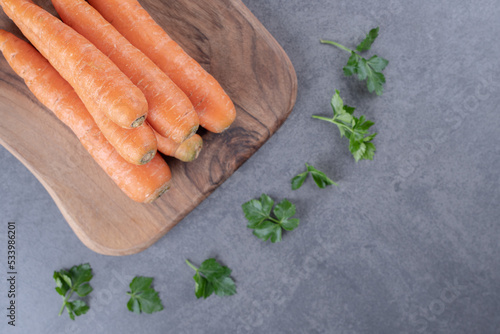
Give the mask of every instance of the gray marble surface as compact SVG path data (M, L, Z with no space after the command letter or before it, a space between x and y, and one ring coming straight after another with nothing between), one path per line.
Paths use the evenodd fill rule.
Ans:
M500 43L500 7L497 0L385 1L339 0L334 1L246 0L246 4L283 46L295 66L300 84L295 110L279 131L238 171L158 243L140 254L121 258L98 255L87 249L74 235L44 188L7 150L0 148L0 279L0 333L343 333L500 333L500 183L500 109ZM377 153L374 160L355 163L338 131L328 124L310 119L312 114L330 114L329 100L335 88L340 90L345 102L375 121ZM246 227L240 204L265 192L279 200L285 197L296 203L301 223L297 230L286 234L280 244L265 243L254 237ZM386 92L381 98L367 93L363 84L341 74L348 55L332 47L318 44L319 38L331 38L354 47L369 29L380 25L380 35L372 51L388 59ZM72 322L67 316L57 317L61 299L54 290L52 271L89 261L94 270L89 313ZM192 270L183 262L187 258L196 263L213 256L232 268L239 293L233 297L196 300L193 290ZM153 276L166 310L152 315L135 315L126 310L128 283L134 275ZM18 260L17 327L6 326L6 223L13 220L17 222ZM309 180L300 191L291 192L288 180L302 169L306 161L327 172L340 186L319 191Z

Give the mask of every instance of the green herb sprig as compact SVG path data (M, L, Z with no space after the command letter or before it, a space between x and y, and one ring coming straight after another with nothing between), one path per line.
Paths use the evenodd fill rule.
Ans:
M312 116L313 118L329 122L335 124L338 128L342 137L345 137L349 139L349 149L357 162L364 159L369 160L373 160L376 148L372 141L378 133L369 134L369 128L374 125L374 122L367 120L365 116L358 118L354 117L353 114L355 108L344 105L338 90L336 90L334 95L331 100L331 104L333 111L333 117L331 118L316 115Z
M285 199L276 205L273 210L274 202L268 195L262 194L259 200L254 199L241 205L248 223L247 227L254 230L253 234L266 242L269 238L273 244L282 240L282 229L289 231L293 230L298 226L300 221L296 218L292 218L296 212L296 207L292 203ZM275 218L270 215L272 210L274 214Z
M55 291L63 297L63 304L59 312L59 317L63 312L65 307L71 319L75 321L75 316L79 316L86 313L89 309L89 306L81 299L69 301L75 291L78 296L83 297L87 296L93 289L88 282L93 278L92 270L89 264L87 263L76 266L73 266L69 271L65 270L55 271L53 277L56 283Z
M149 314L160 311L164 309L162 302L159 296L157 291L153 288L151 286L153 279L152 277L148 277L136 276L132 281L129 286L131 291L127 292L130 298L127 304L127 307L129 311L139 314L142 312Z
M193 277L195 284L195 294L198 299L202 297L206 299L208 297L213 293L219 296L230 296L236 294L236 287L232 278L230 277L231 273L231 269L218 263L214 257L206 260L198 267L194 266L189 260L186 260L187 265L197 272Z
M359 80L363 81L366 80L368 90L371 94L374 90L377 95L383 95L383 86L386 81L384 74L382 72L386 67L390 61L376 55L375 55L368 59L363 57L354 51L336 42L328 40L321 40L320 43L333 45L341 49L350 53L351 55L343 69L345 76L351 76L357 74ZM379 27L373 29L367 34L365 38L355 49L359 52L363 52L369 50L377 37L378 37Z
M306 171L295 176L291 181L292 190L298 190L302 185L310 173L314 181L319 188L323 189L327 186L334 185L338 186L339 185L326 176L325 172L320 171L311 165L305 163L306 167Z

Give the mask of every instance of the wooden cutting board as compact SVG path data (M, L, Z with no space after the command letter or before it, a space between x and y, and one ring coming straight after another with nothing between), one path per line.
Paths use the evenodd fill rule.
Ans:
M185 50L219 81L236 105L237 117L232 127L222 134L202 133L204 148L197 161L186 164L167 158L173 174L172 189L152 204L140 204L132 201L119 189L97 165L69 129L37 101L22 81L10 68L4 58L0 57L0 143L24 164L45 187L80 240L89 248L99 253L109 255L125 255L139 252L150 246L166 233L221 184L266 141L283 123L293 108L296 99L297 79L293 66L284 51L264 27L239 0L177 0L173 1L151 0L139 0L145 8ZM23 36L2 11L0 15L0 28ZM48 0L34 1L54 14L56 13Z

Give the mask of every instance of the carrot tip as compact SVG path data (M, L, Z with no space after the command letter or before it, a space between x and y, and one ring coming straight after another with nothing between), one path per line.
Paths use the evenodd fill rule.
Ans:
M188 159L184 162L189 162L193 161L197 159L201 151L201 145L199 148L195 150L189 159Z
M189 162L193 161L198 158L203 146L203 143L200 137L198 141L190 141L189 144L189 148L185 149L179 149L175 152L174 156L181 161L185 162Z
M150 151L146 153L143 157L140 162L141 165L145 164L151 161L154 157L157 151L155 150L150 150Z
M135 128L142 125L146 119L146 116L144 115L140 117L135 120L131 125L132 128Z
M195 125L184 139L183 141L184 141L192 137L198 130L199 129L199 125Z
M159 188L157 192L144 201L144 203L152 203L157 199L160 197L169 190L171 186L171 182L169 180L168 182L161 187L162 188Z

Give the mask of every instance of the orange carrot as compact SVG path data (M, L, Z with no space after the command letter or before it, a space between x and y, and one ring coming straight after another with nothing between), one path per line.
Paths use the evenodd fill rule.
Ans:
M73 87L86 106L92 101L96 103L101 113L108 116L112 121L123 127L129 128L139 126L144 122L148 108L144 95L117 66L91 43L82 36L53 16L28 0L0 0L1 5L8 16L16 23L23 33L52 65Z
M186 162L191 162L197 158L201 150L203 145L203 141L201 137L197 134L194 135L180 144L174 142L170 139L162 136L155 132L157 140L158 146L158 151L168 156L174 157L181 161Z
M219 133L229 127L235 118L236 112L233 103L217 81L209 74L174 41L168 35L151 17L140 5L136 0L89 0L88 2L102 14L117 30L161 68L190 99L198 114L201 126L210 131Z
M149 110L147 119L149 124L160 134L179 143L185 140L195 133L198 128L199 122L198 117L188 97L173 83L171 79L146 56L126 39L93 8L85 0L52 0L53 5L64 22L86 38L105 54L141 89L147 99Z
M144 124L138 127L130 129L122 128L113 122L99 111L98 107L93 100L89 100L86 107L88 111L92 116L103 134L109 142L127 162L139 165L147 163L153 158L156 153L156 137L152 130L148 125ZM20 22L19 27L24 30L27 35L28 39L36 37Z
M139 202L151 202L167 190L170 186L171 173L169 167L159 155L146 165L138 166L127 163L109 143L101 133L95 122L74 90L49 63L45 58L30 45L4 30L0 30L0 49L13 70L24 79L28 87L38 99L75 133L85 148L102 168L120 188L124 192L132 199Z
M142 165L151 161L157 152L157 144L155 135L153 131L147 123L145 123L138 127L130 129L120 127L104 115L95 111L97 107L96 107L94 102L90 101L87 110L91 115L104 136L117 151L127 162L137 165Z

